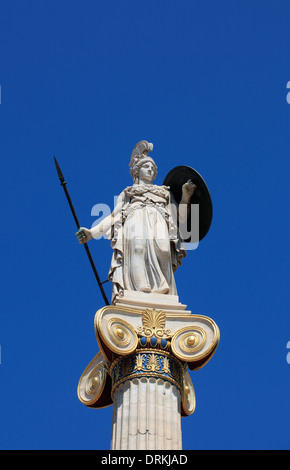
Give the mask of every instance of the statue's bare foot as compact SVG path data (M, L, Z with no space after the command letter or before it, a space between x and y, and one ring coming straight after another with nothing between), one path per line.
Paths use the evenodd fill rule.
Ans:
M140 291L145 292L151 292L151 287L149 286L145 286L141 288Z
M157 289L155 292L163 294L169 294L169 288L167 287L163 287L165 288Z

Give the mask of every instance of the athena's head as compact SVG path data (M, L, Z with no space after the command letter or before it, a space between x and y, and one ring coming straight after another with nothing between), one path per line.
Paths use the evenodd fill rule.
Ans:
M145 163L150 162L153 164L154 170L154 174L152 180L153 181L157 174L157 167L154 161L148 154L153 148L153 144L143 140L136 144L132 152L131 158L129 166L130 166L130 173L133 178L134 183L138 183L139 177L139 170Z

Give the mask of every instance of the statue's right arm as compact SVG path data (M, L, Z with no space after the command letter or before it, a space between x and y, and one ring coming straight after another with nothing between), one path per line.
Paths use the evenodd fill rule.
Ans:
M106 234L111 227L113 226L115 218L121 211L124 203L124 192L122 192L118 198L116 205L112 213L104 219L97 225L90 229L84 227L80 227L79 231L76 234L80 244L86 243L93 238L97 238Z

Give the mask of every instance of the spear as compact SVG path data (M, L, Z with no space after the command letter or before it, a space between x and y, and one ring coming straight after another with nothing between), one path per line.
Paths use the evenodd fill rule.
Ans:
M80 229L80 224L74 208L67 188L67 182L66 182L62 172L58 163L54 155L54 159L60 183L63 188L67 198L70 207L75 221L77 226L78 230ZM110 305L109 303L102 284L108 281L101 282L101 281L96 268L93 260L88 246L86 242L83 245L86 251L88 257L95 276L103 297L106 305Z

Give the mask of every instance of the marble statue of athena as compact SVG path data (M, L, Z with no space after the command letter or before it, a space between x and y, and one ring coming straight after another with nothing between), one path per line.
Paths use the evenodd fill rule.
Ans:
M104 219L96 226L91 229L83 227L78 231L77 236L80 243L85 243L92 239L105 235L110 239L113 253L109 275L113 285L112 300L113 306L118 298L123 296L124 291L135 291L151 293L177 295L174 273L186 255L185 246L179 235L178 224L184 222L187 218L191 198L196 186L189 180L182 187L182 198L178 206L168 186L156 186L153 182L157 174L157 167L154 161L148 154L153 148L153 144L142 139L133 149L130 162L130 173L133 179L133 185L126 187L119 196L113 213Z

